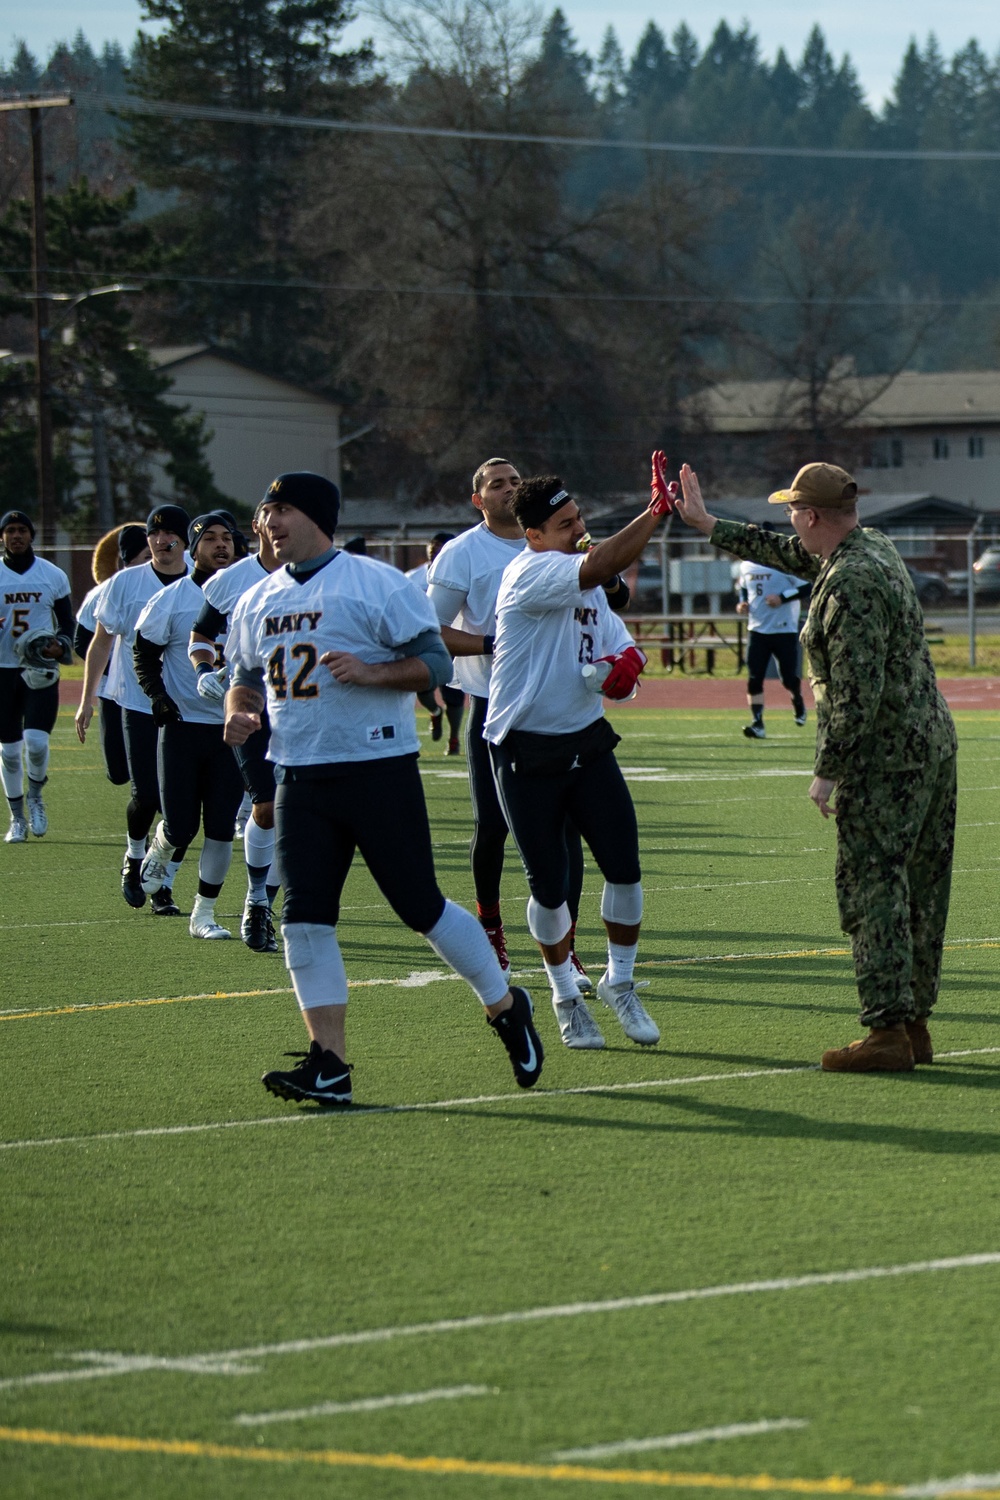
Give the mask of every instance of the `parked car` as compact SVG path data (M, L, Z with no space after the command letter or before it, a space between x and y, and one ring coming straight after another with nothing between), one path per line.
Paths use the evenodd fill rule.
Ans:
M989 546L973 565L974 592L977 598L1000 597L1000 546Z
M907 563L905 565L915 588L919 602L925 607L932 607L940 605L948 599L950 591L947 579L940 574L919 570Z

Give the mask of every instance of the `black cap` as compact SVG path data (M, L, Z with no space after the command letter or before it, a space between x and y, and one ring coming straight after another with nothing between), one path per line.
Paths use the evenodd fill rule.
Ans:
M144 527L136 523L130 523L122 526L118 536L118 553L123 564L127 565L147 547L147 534Z
M202 514L192 520L188 529L188 547L193 556L200 539L206 529L212 526L222 526L232 534L235 534L235 522L229 513L224 511L215 511Z
M146 534L150 535L157 531L162 530L183 538L187 537L190 519L186 511L176 504L165 504L154 509L149 515L146 522Z
M8 510L0 519L0 534L4 531L9 524L22 524L28 527L32 540L35 535L35 526L31 519L23 512L18 510Z
M278 475L268 488L262 504L281 502L299 509L313 521L332 540L338 522L340 503L340 492L336 484L321 475L309 472L291 472Z

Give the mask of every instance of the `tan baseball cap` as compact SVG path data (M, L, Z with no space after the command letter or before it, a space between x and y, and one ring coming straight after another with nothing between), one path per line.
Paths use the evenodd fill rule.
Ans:
M848 472L837 466L821 462L815 462L803 466L794 477L790 488L777 491L768 496L768 504L798 504L822 509L851 510L857 502L858 484Z

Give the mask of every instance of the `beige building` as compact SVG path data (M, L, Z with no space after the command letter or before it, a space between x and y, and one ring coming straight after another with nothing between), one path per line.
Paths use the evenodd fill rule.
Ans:
M276 474L292 470L310 470L340 483L340 405L277 378L259 372L233 356L206 345L152 349L153 363L172 380L167 399L188 407L192 413L203 414L210 437L206 453L218 488L231 499L254 506Z
M931 494L989 512L1000 511L1000 370L928 373L907 371L893 378L848 376L838 381L831 400L843 409L859 412L847 424L853 452L844 454L845 465L853 468L861 488L876 494ZM805 425L794 414L802 408L803 392L788 382L775 381L726 382L702 392L688 408L700 426L724 439L723 465L731 472L739 467L741 451L750 459L760 455L762 442Z

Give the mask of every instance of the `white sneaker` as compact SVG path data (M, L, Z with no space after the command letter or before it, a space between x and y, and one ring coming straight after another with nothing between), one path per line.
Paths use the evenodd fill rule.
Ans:
M27 822L24 817L12 816L10 826L4 840L7 844L22 843L27 841L28 827Z
M43 800L40 796L35 798L28 796L27 801L28 818L31 833L36 837L44 836L48 828L48 820Z
M575 950L571 949L569 957L573 968L575 982L580 993L587 994L593 990L593 984Z
M638 1044L646 1046L654 1045L660 1041L660 1030L641 1004L636 992L638 988L648 987L648 980L637 984L633 981L626 981L615 984L610 984L607 971L598 983L597 995L605 1005L614 1010L627 1036Z
M163 838L163 823L161 822L141 865L140 878L143 891L149 896L155 893L166 883L168 872L167 867L173 857L175 851L174 847L167 844Z
M569 1048L595 1050L603 1048L606 1042L583 999L557 1001L553 999L552 1004L559 1027L562 1042Z
M215 921L214 917L199 913L196 909L192 914L189 924L189 932L192 937L211 940L226 940L232 938L232 933Z

